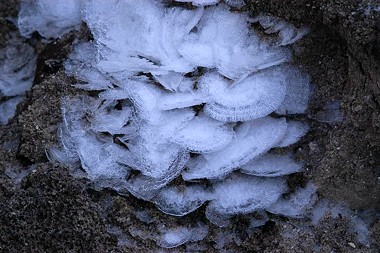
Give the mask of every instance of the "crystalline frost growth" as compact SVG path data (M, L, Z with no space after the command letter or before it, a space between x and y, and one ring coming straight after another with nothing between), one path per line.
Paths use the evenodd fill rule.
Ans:
M205 74L199 81L199 89L206 94L209 98L204 108L204 112L211 117L221 121L230 122L245 121L264 117L278 108L284 99L286 88L286 84L284 81L284 73L277 71L265 71L265 72L249 76L236 84L229 82L222 76L216 73Z
M217 4L221 0L174 0L177 2L190 2L195 6L204 6ZM244 6L245 5L245 1L243 0L224 0L224 2L232 7L237 7L239 8Z
M63 162L72 163L79 160L89 176L96 182L101 180L101 186L129 192L135 196L153 202L163 212L178 216L187 215L209 200L207 215L215 224L223 224L223 219L235 214L267 210L283 214L292 203L299 203L297 194L290 202L280 196L288 190L283 176L302 170L302 165L292 161L291 155L281 156L266 153L272 149L293 144L307 132L307 125L286 119L287 114L302 114L306 109L309 90L308 77L286 63L291 57L290 51L284 46L300 38L302 34L295 27L271 17L266 24L263 16L251 21L246 14L232 12L226 4L208 7L201 7L218 1L191 1L199 7L192 10L176 7L167 7L159 1L112 0L108 1L92 0L83 2L82 9L83 16L94 36L94 41L77 44L65 66L67 73L82 81L76 86L89 90L99 90L99 99L80 98L80 103L71 103L69 111L63 106L65 122L62 129L62 149L52 150L51 157ZM278 40L264 39L249 26L250 22L264 23L268 33L279 32ZM166 233L164 240L169 248L190 238L186 230L183 238L172 237L171 232ZM207 187L200 183L198 179L211 180ZM176 184L171 183L176 178Z
M11 34L11 38L8 43L8 46L0 50L0 124L6 124L10 118L14 116L16 110L17 104L21 102L24 97L24 94L32 87L36 66L37 57L32 47L23 41L15 34Z
M290 54L286 48L276 47L272 47L262 39L248 27L247 22L248 17L243 14L232 13L226 6L222 5L221 6L208 8L197 25L195 32L189 33L179 47L179 52L189 61L199 66L211 68L215 68L224 76L234 80L238 80L243 78L255 71L279 64L289 60Z
M102 57L98 64L100 69L118 76L127 77L131 76L139 72L149 72L157 74L166 74L170 71L183 72L188 72L193 70L197 66L185 60L178 52L177 48L182 39L194 26L199 20L203 11L202 7L195 11L185 10L178 8L165 8L157 1L142 0L137 3L134 1L112 1L92 0L85 3L85 19L90 27L100 48L99 52ZM105 19L109 22L104 23Z
M78 28L81 22L81 17L80 10L81 0L28 0L26 1L21 1L20 11L18 21L19 31L23 36L30 37L33 32L37 31L42 36L46 38L58 38L67 32L74 28Z

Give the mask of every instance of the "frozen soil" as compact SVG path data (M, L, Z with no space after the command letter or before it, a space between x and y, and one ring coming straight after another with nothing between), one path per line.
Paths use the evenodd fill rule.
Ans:
M49 163L45 153L46 148L57 143L57 126L61 120L60 111L60 97L83 93L71 87L73 80L62 73L62 62L71 49L71 43L75 38L86 39L90 35L83 31L69 34L60 40L44 45L36 34L29 41L36 49L39 55L35 81L26 101L18 107L17 116L6 126L0 126L0 252L137 252L151 252L157 247L155 241L147 238L158 238L162 227L195 226L194 220L203 222L209 226L209 233L202 242L189 243L178 248L179 252L199 251L218 252L222 241L225 249L237 252L378 252L380 239L380 221L375 222L370 228L372 233L372 247L359 246L350 232L347 220L326 218L316 229L306 221L274 217L262 227L249 231L249 217L235 217L228 228L219 228L209 223L204 217L203 208L182 218L168 216L156 210L153 205L128 196L120 196L113 192L105 190L101 192L89 189L91 185L88 181L73 178L67 169ZM351 208L361 210L380 209L380 12L373 11L368 6L380 6L380 1L342 0L338 1L328 0L250 0L246 9L253 14L265 12L311 28L311 33L294 46L294 62L310 74L315 89L307 116L311 129L310 133L299 143L293 147L299 159L306 161L306 171L289 177L289 185L294 188L310 180L317 184L320 197L348 204ZM0 3L0 47L4 47L11 31L16 30L7 17L17 16L16 1ZM336 105L340 106L341 118Z

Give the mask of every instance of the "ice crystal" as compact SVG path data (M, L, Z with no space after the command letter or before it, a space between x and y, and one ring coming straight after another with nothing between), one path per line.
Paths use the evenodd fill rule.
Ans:
M37 57L33 48L22 40L15 34L11 34L11 37L6 47L0 50L0 124L7 124L9 120L15 115L17 105L23 100L25 94L32 86L36 68L36 63ZM1 97L5 97L2 100Z
M290 50L285 46L301 38L305 31L299 30L284 21L265 16L261 16L251 19L245 14L231 11L228 5L220 3L216 6L202 7L219 1L191 1L197 8L191 10L180 7L168 7L159 1L103 0L90 0L84 2L81 9L84 19L94 36L93 42L79 42L65 65L67 74L76 76L80 88L99 91L99 98L78 97L76 101L63 102L64 123L61 130L62 148L50 150L51 158L68 163L80 163L87 174L99 187L111 187L123 193L128 192L139 198L153 202L163 212L178 216L186 215L209 201L206 214L212 222L223 226L226 218L236 214L266 210L295 217L302 213L302 195L311 198L311 189L301 190L288 200L280 197L287 192L286 180L283 176L302 170L302 164L293 162L291 155L276 155L267 152L275 148L288 146L298 141L308 130L306 124L285 119L290 114L302 114L306 110L309 91L309 77L287 63L291 57ZM194 233L185 227L178 230L165 230L158 242L164 247L172 247L193 239ZM270 33L280 34L272 41L250 27L250 22L259 22ZM224 1L232 5L239 5L244 1ZM200 179L209 180L209 186L201 185ZM293 204L298 208L295 212L287 212Z
M78 28L81 22L81 16L80 12L81 0L56 0L52 1L48 0L29 0L27 1L21 1L20 11L19 13L18 24L20 32L23 36L30 37L35 30L42 36L46 38L57 38L74 28Z

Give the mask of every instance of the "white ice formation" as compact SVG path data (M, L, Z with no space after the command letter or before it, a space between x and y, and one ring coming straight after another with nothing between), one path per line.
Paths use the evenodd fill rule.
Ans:
M7 46L0 50L0 124L7 124L9 120L15 115L17 105L23 100L25 94L32 86L35 73L37 56L32 47L23 41L15 34L11 34L11 37L8 42Z
M74 28L79 28L81 21L81 17L80 10L81 0L25 0L21 1L18 22L19 32L26 37L30 37L32 33L37 32L43 37L48 39L51 38L58 38L67 32Z
M0 124L7 124L10 119L15 115L17 106L23 99L25 94L32 86L35 74L36 66L37 56L33 48L22 40L16 33L12 33L5 48L0 49ZM20 10L17 22L20 34L25 37L30 37L32 33L37 32L43 37L48 39L53 38L58 38L71 30L79 27L82 21L81 14L81 0L56 0L52 1L46 0L26 0L20 2Z
M99 97L64 98L62 106L64 120L61 131L61 147L50 151L50 157L64 163L80 163L87 175L99 187L111 187L123 193L127 192L139 198L153 202L162 212L182 217L208 202L207 216L214 223L223 226L225 219L232 215L267 210L277 214L299 217L313 200L315 188L301 189L288 199L281 197L288 191L285 176L302 170L302 164L293 161L290 154L276 155L272 149L294 144L308 131L307 124L287 119L289 114L302 114L306 110L309 91L309 77L288 62L291 58L291 51L285 46L301 38L304 32L283 21L264 16L251 19L244 13L232 12L229 6L221 3L214 6L202 7L219 1L192 1L198 8L169 7L158 1L138 0L90 0L82 2L81 13L94 37L94 41L78 43L65 65L67 74L75 76L81 89L98 91ZM192 238L191 231L184 229L180 231L166 231L160 243L169 248ZM262 34L249 27L251 22L260 22L269 33L278 33L277 37L270 35L264 39ZM73 9L68 7L69 12L78 13ZM208 179L207 186L203 184Z
M161 234L157 240L156 240L158 245L164 248L174 248L187 242L193 242L200 241L205 238L208 233L208 227L199 221L197 225L198 226L190 228L181 226L173 229L161 229Z
M221 0L174 0L177 2L185 2L190 3L195 6L205 6L217 4ZM245 5L245 1L243 0L224 0L224 2L232 7L236 7L239 8L244 6Z

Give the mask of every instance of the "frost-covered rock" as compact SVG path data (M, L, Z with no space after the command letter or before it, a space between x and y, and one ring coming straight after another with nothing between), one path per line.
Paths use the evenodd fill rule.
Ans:
M84 20L92 32L94 40L90 42L78 42L65 64L67 74L75 76L78 81L77 87L88 90L97 90L98 98L83 97L63 105L64 122L61 131L61 147L50 151L50 157L64 163L79 164L98 187L111 187L122 193L128 192L138 198L152 202L163 212L177 216L183 216L207 204L206 215L213 223L224 227L231 215L254 212L264 213L268 210L282 215L294 216L303 213L303 208L311 203L299 201L311 191L301 191L289 199L281 198L287 190L285 175L300 171L303 166L291 160L291 155L275 155L267 152L274 148L285 147L298 141L309 130L306 124L286 118L288 114L302 114L306 110L309 93L309 78L295 67L290 66L291 52L286 46L300 38L303 32L281 20L271 19L266 22L262 16L252 20L246 14L234 12L224 3L209 7L202 7L219 1L181 1L191 2L197 7L191 10L180 7L169 7L160 1L103 0L88 0L81 5ZM163 229L161 235L153 239L163 247L174 247L186 242L197 240L193 228ZM278 32L279 36L269 36L265 39L250 26L250 22L260 22L269 34ZM223 1L236 7L245 1ZM208 179L208 186L201 184ZM289 211L295 205L295 212Z
M375 222L375 219L379 219L379 213L373 210L369 211L357 211L352 210L344 204L340 203L333 203L325 199L321 199L315 206L311 211L309 215L311 218L313 225L319 226L322 221L327 218L334 219L338 219L343 218L349 222L349 228L348 232L356 237L358 243L367 247L370 247L371 241L371 234L369 228L371 223Z

